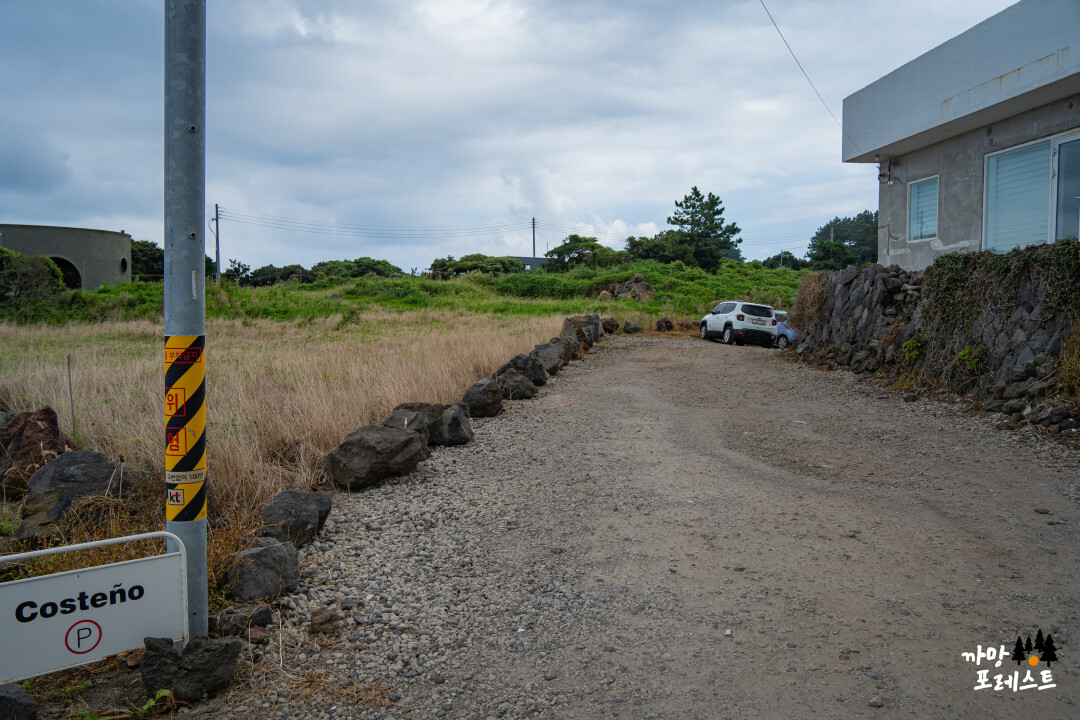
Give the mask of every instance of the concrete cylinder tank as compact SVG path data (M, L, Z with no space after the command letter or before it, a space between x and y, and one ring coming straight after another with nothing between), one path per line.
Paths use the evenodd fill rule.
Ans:
M67 287L94 290L103 286L131 283L131 236L123 232L52 226L0 224L0 247L28 255L42 255L51 258L60 269Z

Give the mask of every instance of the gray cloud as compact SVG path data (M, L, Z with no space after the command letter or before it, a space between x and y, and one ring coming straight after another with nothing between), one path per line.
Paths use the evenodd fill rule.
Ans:
M38 136L15 134L0 137L0 190L15 194L39 194L55 192L67 181L71 173L68 163L69 154Z
M346 0L225 0L208 4L207 201L239 212L353 225L462 227L541 219L550 224L613 236L655 232L692 184L722 196L729 217L743 227L748 257L765 257L783 247L800 252L812 231L832 217L876 206L875 168L840 163L840 132L797 70L756 0L718 2L425 0L356 3ZM0 80L6 98L0 156L0 221L72 224L113 223L152 241L161 239L162 3L117 3L100 0L55 0L0 5ZM768 0L774 16L837 116L844 96L1009 4L1009 0L943 3L932 0ZM367 255L387 258L404 267L423 267L436 256L471 252L526 253L532 239L526 231L454 240L436 238L395 241L305 235L223 222L224 254L257 266ZM559 242L558 232L540 233L537 248Z

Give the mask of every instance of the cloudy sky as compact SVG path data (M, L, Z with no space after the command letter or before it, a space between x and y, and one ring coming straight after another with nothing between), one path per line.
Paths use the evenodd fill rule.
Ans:
M254 267L368 256L387 259L405 269L424 268L436 257L471 253L531 255L530 219L536 217L538 255L573 231L621 248L626 236L655 234L692 185L723 198L727 219L741 226L745 257L762 259L784 248L802 256L811 233L830 219L877 207L876 167L841 163L841 131L802 75L758 0L662 1L627 0L209 0L207 12L207 218L221 204L222 262L235 257ZM136 239L163 241L163 2L146 0L1 0L0 5L0 223L65 225L127 231ZM766 0L766 5L833 113L840 119L844 97L1011 4L1008 0Z

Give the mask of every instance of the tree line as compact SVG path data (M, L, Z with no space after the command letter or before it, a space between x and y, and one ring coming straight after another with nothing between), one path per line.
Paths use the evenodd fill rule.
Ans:
M616 250L600 243L593 237L569 235L563 244L545 253L551 261L546 268L550 271L565 271L575 266L608 267L635 260L650 259L665 263L678 261L713 273L725 258L742 262L740 228L734 223L724 221L724 208L719 198L711 192L704 196L695 185L682 201L677 201L675 213L666 220L673 227L650 237L628 237L624 249ZM765 268L787 267L796 270L807 268L816 270L835 269L877 261L878 212L866 210L853 217L835 218L819 228L811 238L805 257L799 258L789 251L783 251L761 262Z
M594 237L571 234L558 246L546 252L548 272L563 272L577 266L610 267L637 260L653 260L663 263L679 262L714 273L725 260L745 262L741 249L740 227L724 218L725 209L719 197L711 192L704 194L695 185L682 200L675 202L675 211L666 220L671 227L651 237L627 237L623 250L617 250L601 243ZM877 261L878 212L867 210L852 217L836 217L818 228L810 240L805 256L800 258L785 250L762 261L764 268L831 270ZM334 260L321 262L308 269L296 264L278 267L271 264L254 270L239 260L231 259L221 276L238 284L259 287L290 280L308 284L322 277L347 279L372 275L390 277L404 274L401 269L384 260L363 257L353 260ZM434 260L431 265L432 278L447 278L475 271L491 274L524 272L524 265L514 258L469 254L457 259L451 256ZM132 274L145 279L160 279L164 273L164 251L152 242L136 240L132 242ZM205 257L207 276L215 275L215 262Z
M298 264L277 267L271 264L252 270L250 266L236 259L230 259L228 267L220 273L223 278L244 286L260 287L291 280L306 284L323 277L341 278L346 279L366 276L372 274L385 277L400 276L404 271L387 261L362 257L354 260L333 260L320 262L307 269ZM164 275L164 250L151 241L133 240L131 246L133 279L160 280ZM214 277L216 273L216 262L207 256L205 260L205 272L207 277Z

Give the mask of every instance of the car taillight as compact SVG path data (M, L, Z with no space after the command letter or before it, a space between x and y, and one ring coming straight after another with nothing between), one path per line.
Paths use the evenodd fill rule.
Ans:
M775 326L777 325L775 318L772 321L772 325Z
M746 319L745 318L743 314L738 314L737 317L737 321L742 322Z

